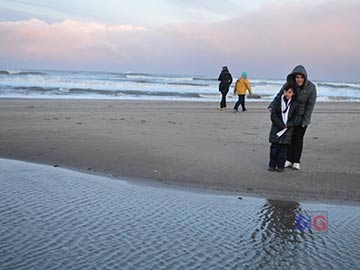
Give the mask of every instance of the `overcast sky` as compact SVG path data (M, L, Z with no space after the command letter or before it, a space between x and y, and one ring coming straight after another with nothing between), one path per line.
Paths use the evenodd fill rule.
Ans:
M312 79L360 81L360 1L354 0L335 1L325 0L282 1L268 0L245 1L179 0L126 1L106 0L46 0L0 0L0 69L21 68L48 69L70 69L166 73L199 74L210 75L217 74L222 65L228 65L235 75L246 69L250 77L283 78L297 64L305 65Z

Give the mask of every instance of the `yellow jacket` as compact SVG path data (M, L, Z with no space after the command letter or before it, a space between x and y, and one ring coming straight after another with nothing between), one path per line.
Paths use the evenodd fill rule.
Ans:
M234 94L241 95L245 95L246 93L247 88L248 90L250 95L252 95L252 91L250 83L247 78L241 77L236 82L234 89Z

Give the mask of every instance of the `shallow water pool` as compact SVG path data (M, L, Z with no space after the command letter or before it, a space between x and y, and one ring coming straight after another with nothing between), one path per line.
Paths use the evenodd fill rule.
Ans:
M85 174L65 169L11 160L0 159L0 269L360 269L360 234L358 230L360 221L360 207L352 206L274 201L264 199L245 197L241 200L232 195L217 195L165 188L136 185L121 180ZM299 227L299 216L309 216L314 211L320 211L327 214L327 231L310 230L305 226Z

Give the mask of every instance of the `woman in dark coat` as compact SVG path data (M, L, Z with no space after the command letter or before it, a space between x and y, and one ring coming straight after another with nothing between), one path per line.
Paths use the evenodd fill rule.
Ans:
M298 113L300 117L300 121L298 123L294 128L293 136L287 154L287 159L284 167L292 167L293 169L300 170L300 160L302 152L304 135L308 125L310 124L311 118L312 113L316 102L317 93L316 92L316 86L308 79L308 75L303 65L297 65L294 69L287 77L287 81L281 89L277 95L268 107L270 111L275 110L275 105L280 98L285 88L288 84L295 84L296 92L296 100L299 104Z
M220 108L221 110L225 110L226 106L226 96L229 90L229 88L233 80L232 76L226 66L225 65L222 69L221 73L219 76L218 81L220 81L219 88L220 93L221 91L222 97L220 104Z

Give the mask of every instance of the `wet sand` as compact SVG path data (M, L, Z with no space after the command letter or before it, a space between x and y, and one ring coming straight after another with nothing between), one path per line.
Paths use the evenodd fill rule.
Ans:
M0 157L15 159L78 169L96 173L142 179L187 187L198 187L216 190L255 194L272 198L279 198L291 200L317 200L360 201L360 103L317 103L312 123L306 132L301 171L286 170L283 174L267 171L269 150L268 135L270 124L269 115L266 109L267 103L248 103L248 112L235 114L231 110L220 112L216 103L94 100L44 100L0 99ZM228 106L234 105L230 101Z
M124 181L65 169L12 160L0 159L0 269L44 269L48 270L119 269L204 269L208 270L221 269L359 269L360 235L356 229L360 221L360 207L344 205L288 202L247 197L240 200L235 196L214 195L205 193L185 192L178 188L160 188L147 185L135 185ZM315 225L307 223L307 215L326 215L322 220L327 223Z

